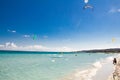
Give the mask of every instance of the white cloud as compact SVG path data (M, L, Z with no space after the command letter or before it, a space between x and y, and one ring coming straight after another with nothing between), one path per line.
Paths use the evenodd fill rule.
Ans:
M120 8L115 9L117 8L111 8L109 11L109 13L116 13L120 12Z
M7 48L11 43L10 42L6 42L5 45Z
M21 46L17 46L15 43L11 42L7 42L3 45L0 45L0 50L17 50L30 51L61 51L59 52L63 51L67 52L68 51L72 51L74 50L68 47L62 47L54 48L50 48L40 45L35 45Z
M0 45L0 49L3 50L19 50L32 51L47 51L48 49L48 48L41 45L35 45L21 46L17 46L15 43L11 42L7 42L3 45Z
M0 48L4 47L4 45L0 45Z
M23 35L23 37L28 38L31 36L29 35Z
M4 46L7 48L17 48L17 45L12 42L6 42Z
M31 45L27 46L23 46L19 48L22 50L26 50L37 51L48 51L49 48L45 47L41 45Z
M9 30L8 28L8 32L15 33L17 32L14 30Z
M10 45L12 48L17 48L17 45L12 42Z
M0 50L13 50L17 48L18 46L12 42L6 42L4 45L0 45Z
M71 48L67 47L60 47L53 49L56 51L66 51L64 52L71 51L75 51Z

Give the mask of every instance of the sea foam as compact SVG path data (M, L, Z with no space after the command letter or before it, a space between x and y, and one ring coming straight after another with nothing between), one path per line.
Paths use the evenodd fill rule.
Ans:
M79 70L64 78L61 80L93 80L93 78L97 73L97 71L103 67L103 65L108 63L112 61L114 57L115 56L111 56L104 59L99 60L101 61L97 61L92 64L91 63L91 67L87 69L80 71L82 70Z

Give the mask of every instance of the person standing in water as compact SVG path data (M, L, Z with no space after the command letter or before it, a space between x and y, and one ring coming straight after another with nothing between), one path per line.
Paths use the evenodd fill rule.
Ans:
M116 65L117 63L117 59L115 57L113 60L113 64Z

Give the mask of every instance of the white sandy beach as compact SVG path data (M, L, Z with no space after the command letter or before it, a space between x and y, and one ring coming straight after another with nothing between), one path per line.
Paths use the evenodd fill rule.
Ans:
M120 74L120 55L118 55L117 58L117 64L115 65L112 64L112 62L110 62L106 64L100 69L98 71L96 76L92 78L94 79L92 80L101 80L102 77L102 80L114 80L113 76L114 72L116 74L116 72L119 76ZM120 77L116 77L118 76L116 75L115 80L120 80Z

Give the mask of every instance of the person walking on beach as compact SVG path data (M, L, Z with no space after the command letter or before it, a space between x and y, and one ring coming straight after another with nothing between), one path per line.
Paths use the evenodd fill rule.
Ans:
M116 65L117 63L117 59L115 57L113 60L113 64Z
M111 80L120 80L120 60L115 58L114 57L113 63L115 66L116 64L115 69L113 73L113 79Z

